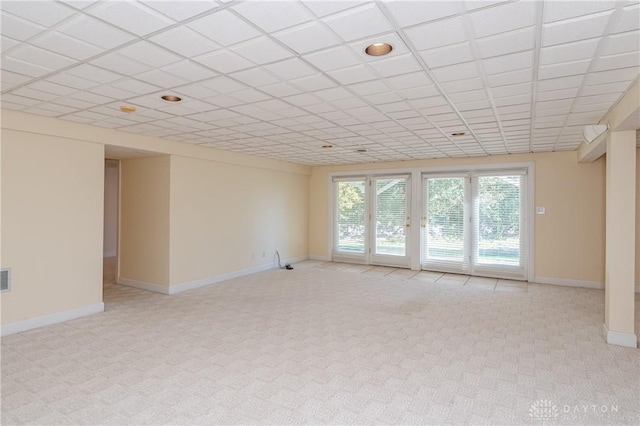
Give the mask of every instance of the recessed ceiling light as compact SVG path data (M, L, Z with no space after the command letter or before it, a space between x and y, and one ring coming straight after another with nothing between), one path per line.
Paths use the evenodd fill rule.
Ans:
M136 108L133 106L125 105L121 105L120 108L121 111L127 113L132 113L136 111Z
M462 136L466 135L466 132L454 132L456 133L452 133L451 136Z
M164 100L170 102L178 102L182 100L180 97L173 95L165 95L161 97Z
M331 148L334 146L332 145L323 145L322 148Z
M389 53L393 50L393 46L389 44L385 43L376 43L366 47L365 52L367 55L374 56L381 56L385 55Z
M367 152L367 150L365 149L357 149L356 152L361 153Z

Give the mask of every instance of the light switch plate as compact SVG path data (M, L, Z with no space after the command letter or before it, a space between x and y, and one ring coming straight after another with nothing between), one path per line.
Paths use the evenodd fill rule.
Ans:
M545 207L536 207L536 214L540 215L544 215L545 213Z

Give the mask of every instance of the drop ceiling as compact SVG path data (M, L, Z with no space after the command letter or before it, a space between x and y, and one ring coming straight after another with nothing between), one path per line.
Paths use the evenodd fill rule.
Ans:
M308 165L317 165L574 150L580 144L583 125L596 124L638 78L640 62L640 10L638 1L254 1L2 1L2 107L82 123ZM368 45L380 42L391 43L393 50L388 56L370 57L363 52ZM170 93L184 100L171 104L159 98ZM120 111L121 104L137 107L133 114Z

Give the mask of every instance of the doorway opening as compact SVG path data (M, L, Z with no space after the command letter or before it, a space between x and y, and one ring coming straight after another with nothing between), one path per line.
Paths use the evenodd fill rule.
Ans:
M103 288L109 285L115 284L117 264L118 246L119 187L119 171L120 167L119 160L106 159L104 170L104 217L103 240Z

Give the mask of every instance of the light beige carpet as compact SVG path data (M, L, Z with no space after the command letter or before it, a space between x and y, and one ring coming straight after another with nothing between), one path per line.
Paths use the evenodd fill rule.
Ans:
M640 420L640 351L608 345L602 339L604 296L603 291L516 283L430 273L304 261L292 271L273 270L170 296L110 284L105 286L106 313L2 338L2 424L17 424L490 424L637 424Z

